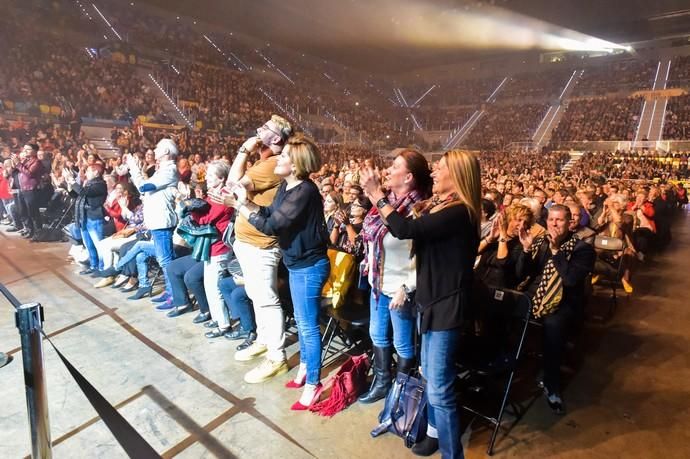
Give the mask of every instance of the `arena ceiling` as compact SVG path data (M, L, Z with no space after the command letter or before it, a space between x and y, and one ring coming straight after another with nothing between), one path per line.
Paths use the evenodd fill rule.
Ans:
M527 35L545 26L549 33L558 33L559 29L569 29L618 43L646 40L662 36L690 34L690 3L686 0L487 0L476 1L450 0L194 0L142 0L190 18L201 19L222 27L350 66L377 73L390 73L503 53L544 48L539 44L517 44L510 32L504 32L506 23L523 24ZM498 16L503 22L491 23Z

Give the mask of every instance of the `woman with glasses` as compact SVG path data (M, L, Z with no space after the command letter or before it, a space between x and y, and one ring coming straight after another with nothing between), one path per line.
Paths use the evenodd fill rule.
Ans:
M359 197L350 204L348 213L345 209L340 209L331 217L334 222L330 234L330 242L332 246L338 250L354 255L355 259L360 263L363 258L365 250L364 244L360 233L363 227L364 218L372 206L369 200L365 197Z

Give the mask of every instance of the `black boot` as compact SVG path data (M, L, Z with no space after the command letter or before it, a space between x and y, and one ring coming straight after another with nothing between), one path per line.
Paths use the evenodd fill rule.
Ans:
M411 448L412 453L418 456L430 456L436 452L439 448L439 444L438 439L433 437L425 436L425 438Z
M391 347L382 348L374 346L374 379L368 392L360 396L358 400L362 403L369 404L385 398L392 385L391 372L392 351Z
M398 361L397 370L398 373L402 373L408 375L413 372L416 368L416 358L412 358L408 359L406 358L398 357Z

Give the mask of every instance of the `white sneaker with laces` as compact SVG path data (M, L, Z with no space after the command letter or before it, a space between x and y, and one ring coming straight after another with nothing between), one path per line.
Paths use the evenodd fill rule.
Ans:
M250 361L255 359L266 353L267 349L266 345L255 342L250 346L235 353L235 361Z
M261 364L244 375L244 381L251 384L261 383L279 375L287 373L289 369L288 370L287 360L275 361L266 358Z

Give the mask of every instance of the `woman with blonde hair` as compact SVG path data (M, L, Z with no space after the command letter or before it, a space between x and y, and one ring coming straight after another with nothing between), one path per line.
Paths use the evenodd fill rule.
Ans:
M482 283L493 287L516 288L520 280L516 275L516 266L524 250L528 250L529 246L523 246L519 236L521 230L529 231L534 223L534 211L524 204L513 204L498 215L494 221L489 235L480 241L478 252L481 256L475 272L478 278Z
M301 398L291 406L291 410L306 410L319 399L322 389L320 381L321 359L321 341L319 315L322 289L331 269L327 254L328 237L326 230L322 197L318 188L309 178L310 174L319 170L321 163L319 152L314 141L299 134L288 139L279 157L274 173L283 178L271 206L266 207L260 206L247 199L247 190L241 185L236 185L232 190L232 194L214 198L236 208L257 229L268 236L277 236L283 257L283 261L289 272L289 283L299 337L300 353L300 365L296 377L285 385L289 388L304 388Z
M463 452L460 437L460 425L454 390L455 368L464 308L468 306L473 277L473 267L479 243L481 212L481 181L479 161L475 156L465 151L453 150L445 153L432 175L434 197L425 208L429 211L414 219L407 219L396 211L386 200L378 174L369 170L363 171L360 182L385 219L392 235L398 238L414 240L417 265L416 303L420 314L420 330L422 334L422 351L421 356L422 372L427 381L428 413L429 424L426 438L412 448L417 455L430 455L439 448L443 458L463 458Z

